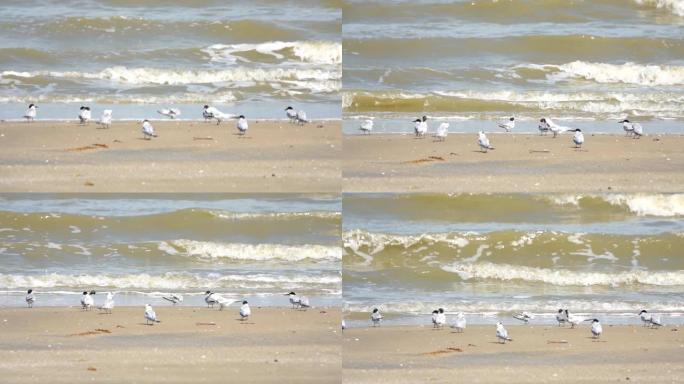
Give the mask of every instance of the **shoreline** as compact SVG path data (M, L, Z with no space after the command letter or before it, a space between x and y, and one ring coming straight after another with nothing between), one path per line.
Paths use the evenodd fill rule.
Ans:
M342 341L344 358L343 367L344 383L400 383L425 382L450 383L457 377L459 382L490 383L529 383L548 382L559 383L632 381L673 382L681 380L684 374L684 368L679 361L684 344L684 333L681 327L664 326L657 330L634 326L603 326L604 333L599 340L591 339L590 326L582 325L578 328L531 325L505 325L513 341L501 344L496 341L494 325L467 326L465 333L453 333L451 328L434 330L430 327L383 326L375 328L356 328L345 330Z
M375 193L380 192L485 193L678 193L684 184L684 174L679 170L684 169L684 135L645 136L638 140L615 134L598 135L588 134L581 150L575 150L571 135L561 135L554 140L551 135L521 134L498 134L489 136L494 149L484 153L480 151L475 134L450 134L444 142L437 142L431 137L420 139L398 135L343 136L343 192Z
M77 308L0 309L0 328L3 338L0 348L0 369L4 383L56 382L69 383L89 381L116 382L225 382L229 376L247 382L339 382L341 361L339 322L340 312L338 308L313 308L307 311L298 311L287 308L266 308L252 307L252 315L248 321L239 321L237 305L223 311L193 307L155 306L155 310L162 323L146 326L142 307L115 307L112 315L100 314L96 309L86 313Z

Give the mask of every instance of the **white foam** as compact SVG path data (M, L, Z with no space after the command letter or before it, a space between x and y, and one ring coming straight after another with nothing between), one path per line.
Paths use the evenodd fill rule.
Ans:
M182 255L208 261L225 259L230 260L255 261L301 261L305 260L322 261L331 261L340 260L342 256L342 248L333 246L313 245L252 244L224 243L208 242L182 239L168 242L160 242L158 249L173 255Z
M605 200L614 205L627 206L630 211L640 216L658 216L667 217L684 215L684 194L658 195L623 195L615 194L615 195L605 195Z
M654 6L659 9L665 9L669 11L678 16L684 16L684 0L634 0L637 4Z
M670 272L653 272L641 270L614 273L594 272L586 272L541 268L503 264L484 263L472 264L457 263L450 265L442 266L441 269L458 274L460 278L465 280L474 279L490 279L507 281L514 280L521 280L531 282L541 282L547 284L563 286L613 286L639 284L669 286L684 285L684 271Z
M558 66L546 66L553 67L559 72L547 76L552 80L562 80L570 78L577 78L594 81L600 83L617 83L634 84L644 86L684 85L684 66L647 65L628 62L624 64L592 63L593 62L576 61Z
M294 55L302 61L317 64L340 64L342 59L342 46L339 42L325 41L297 41L291 42L273 41L256 44L215 44L202 50L210 56L210 60L215 62L232 63L239 61L248 62L246 58L235 55L237 53L242 53L250 51L255 51L261 54L272 56L280 60L284 59L285 55L281 52L286 49L291 49Z

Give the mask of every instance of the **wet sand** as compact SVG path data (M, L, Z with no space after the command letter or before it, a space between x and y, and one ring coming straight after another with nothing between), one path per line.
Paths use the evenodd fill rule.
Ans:
M99 314L97 310L85 313L78 308L17 308L0 310L0 383L154 382L185 383L264 382L303 383L339 383L341 359L340 353L339 308L314 308L307 311L299 311L288 308L252 308L253 317L245 323L237 319L237 306L223 311L208 308L174 307L167 305L154 307L161 322L152 326L145 325L142 308L115 308L113 315Z
M211 123L183 121L152 122L159 137L149 141L143 140L139 122L115 122L110 129L99 129L93 122L85 126L72 122L38 122L33 123L19 122L0 122L0 190L4 192L289 192L339 192L341 168L341 129L339 121L316 121L303 126L271 121L250 121L249 133L244 137L237 136L234 121L225 122L218 126Z
M604 335L598 341L591 338L590 327L586 324L577 329L553 326L507 326L512 342L501 344L496 341L494 325L486 326L469 326L464 333L454 333L450 328L434 330L430 327L386 327L347 329L343 336L343 374L345 383L451 383L455 382L474 383L533 383L664 382L682 382L684 378L684 365L681 358L684 348L684 330L669 325L656 330L635 326L604 326Z
M485 153L480 152L475 134L450 134L445 142L437 142L431 137L416 139L411 135L344 135L343 190L349 192L517 193L528 193L681 192L684 182L684 150L684 136L676 135L645 136L637 140L618 135L585 135L586 143L581 150L575 150L571 135L565 134L557 138L528 134L490 134L489 138L495 149Z

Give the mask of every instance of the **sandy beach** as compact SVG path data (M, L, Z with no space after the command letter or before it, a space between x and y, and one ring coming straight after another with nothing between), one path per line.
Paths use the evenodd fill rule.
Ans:
M430 327L387 327L348 329L343 335L344 383L412 383L416 382L521 383L549 382L554 383L639 382L681 382L684 378L684 367L681 363L681 355L684 348L684 333L675 326L666 326L657 330L634 326L604 326L604 333L599 342L591 339L588 325L576 329L553 326L508 326L509 335L514 341L503 345L496 342L494 326L471 326L462 334L453 333L451 329L434 330Z
M0 142L3 150L0 156L0 190L7 192L292 192L336 192L340 191L341 147L340 121L316 121L304 126L297 126L286 122L250 121L249 133L244 138L237 135L234 121L225 122L218 126L210 123L182 121L152 122L160 137L149 141L143 140L139 122L115 122L110 129L99 129L95 123L84 126L71 122L0 123Z
M145 325L142 308L116 308L111 315L82 311L78 308L6 308L0 310L0 331L3 336L0 345L0 382L11 383L139 382L209 383L218 382L340 382L340 353L339 310L335 308L316 308L306 311L298 311L287 308L252 308L253 317L245 323L237 319L237 307L222 311L203 308L157 306L155 310L161 323L150 326Z
M618 135L586 135L586 142L581 151L575 150L569 135L562 135L555 139L550 136L519 134L489 134L490 140L495 149L486 153L479 152L477 136L472 134L450 134L445 142L436 142L430 137L416 139L411 135L398 135L344 136L343 187L344 192L427 192L508 193L525 192L532 193L679 192L684 184L684 152L680 151L684 144L684 136L676 135L647 136L637 140Z

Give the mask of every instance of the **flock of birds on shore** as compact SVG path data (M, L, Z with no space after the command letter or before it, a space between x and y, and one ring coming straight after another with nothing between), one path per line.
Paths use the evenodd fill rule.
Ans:
M570 314L569 309L559 309L556 315L556 319L559 327L569 323L572 328L578 327L582 322L591 322L591 333L593 338L599 339L603 332L602 326L600 320L596 318L586 317ZM653 328L658 328L663 325L660 315L650 313L646 310L641 310L638 314L643 326L647 326ZM442 307L432 312L431 321L434 329L441 329L447 325L446 313ZM459 334L465 331L467 323L465 316L462 312L458 312L454 323L449 326ZM496 324L496 337L499 342L504 343L512 340L509 336L507 330L501 321ZM370 318L372 327L379 327L384 318L378 308L374 308L371 313ZM513 318L526 324L534 319L534 315L527 312L523 312L514 315ZM347 327L343 319L342 326L343 330Z
M561 133L566 132L574 132L572 139L576 149L580 149L585 141L584 135L581 129L562 126L555 123L549 118L544 117L539 120L538 129L541 135L545 135L552 132L554 139ZM622 124L626 135L638 139L644 135L643 128L639 123L631 122L626 118L618 122ZM414 125L414 133L416 138L424 138L428 133L428 116L423 116L412 121ZM445 141L448 135L449 122L441 122L433 135L436 141ZM482 152L486 152L494 148L491 144L489 139L484 131L478 131L478 144ZM370 135L373 129L373 120L369 119L361 121L359 128L363 135ZM510 132L514 129L516 124L515 117L511 117L497 125L506 132Z
M248 320L251 315L251 309L247 300L227 297L218 293L206 290L204 300L208 308L214 308L216 305L220 311L234 304L240 304L239 313L241 321ZM292 291L284 295L288 297L289 303L292 305L292 309L305 310L311 307L308 297L299 295ZM95 299L96 291L92 290L90 291L83 291L80 301L80 306L83 311L89 311L95 308ZM107 292L104 302L97 309L106 314L112 314L114 307L114 292ZM153 325L162 322L158 318L152 306L149 303L144 306L144 316L147 325ZM167 294L161 297L174 305L182 303L184 299L182 295L174 293ZM29 289L25 298L28 308L33 308L36 301L36 295L33 289Z
M237 119L236 127L239 135L245 135L249 127L248 121L244 115L236 115L222 112L214 106L204 105L202 113L205 122L209 122L215 119L217 125L226 120ZM292 106L288 106L285 110L285 114L291 124L304 125L310 122L304 110L296 111ZM146 141L158 136L153 126L149 120L145 119L142 123L142 129L143 137ZM110 109L104 109L100 119L94 122L104 128L110 128L112 123L112 115L113 111ZM92 121L92 114L89 106L81 106L78 116L80 124L87 124ZM181 115L181 111L176 108L163 108L156 112L173 120ZM30 104L22 117L28 122L34 121L37 115L37 110L38 106L34 104Z

